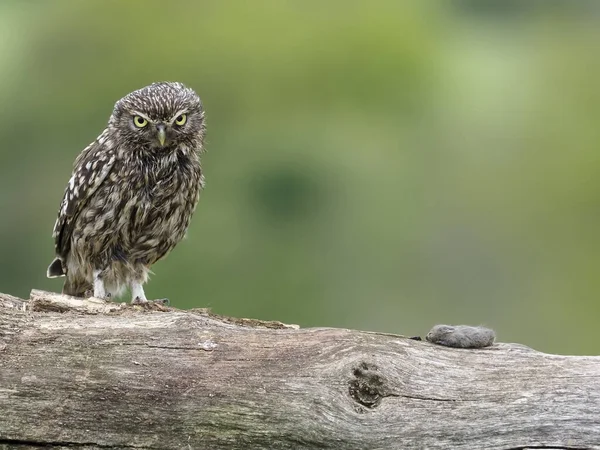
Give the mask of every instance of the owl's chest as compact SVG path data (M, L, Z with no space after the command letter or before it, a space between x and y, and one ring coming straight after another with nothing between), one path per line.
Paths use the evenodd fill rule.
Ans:
M128 193L132 206L129 210L129 220L126 228L131 237L142 235L157 237L182 236L189 223L190 218L196 204L200 187L199 177L195 177L193 172L187 171L179 171L174 173L156 174L162 176L150 176L138 180L133 189Z
M146 208L157 207L169 202L183 200L193 191L197 188L200 173L199 164L196 168L192 161L175 161L140 163L133 167L128 167L129 170L117 170L117 175L120 179L124 197L136 199L137 204Z
M145 208L158 208L164 205L177 200L181 195L181 190L185 183L178 177L171 177L167 179L157 179L141 180L135 186L134 190L129 194L136 197L138 206Z

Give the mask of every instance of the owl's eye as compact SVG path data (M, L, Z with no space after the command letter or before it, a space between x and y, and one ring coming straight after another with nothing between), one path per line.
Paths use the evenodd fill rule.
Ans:
M185 114L180 114L175 120L175 124L179 126L181 126L185 124L187 119L187 115Z
M145 127L148 123L148 122L145 118L136 115L133 119L134 125L139 128L141 128Z

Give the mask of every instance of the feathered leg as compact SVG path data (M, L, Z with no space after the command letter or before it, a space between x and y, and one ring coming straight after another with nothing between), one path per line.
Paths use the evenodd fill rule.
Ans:
M93 286L94 298L105 299L110 298L111 294L107 292L104 282L101 275L103 271L99 270L93 270L93 276L94 282Z
M132 281L130 285L132 297L132 304L138 304L157 303L165 305L171 304L167 298L154 300L147 300L143 287L143 283L140 281Z
M148 301L145 295L145 293L141 282L137 281L135 281L131 283L131 287L132 303L145 303Z

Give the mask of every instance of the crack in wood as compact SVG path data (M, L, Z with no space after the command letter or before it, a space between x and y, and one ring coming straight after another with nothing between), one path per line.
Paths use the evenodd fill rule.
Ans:
M353 377L349 383L349 394L354 401L367 408L373 409L380 405L382 399L390 397L439 402L472 402L476 400L468 399L457 399L414 395L397 393L392 391L387 380L380 372L381 372L377 365L365 362L361 362L358 366L353 369ZM359 408L358 412L365 412Z
M558 446L534 445L526 445L524 446L512 447L501 450L590 450L592 447Z
M118 448L148 450L158 450L156 447L140 446L125 444L120 444L117 446L113 445L101 444L93 442L52 441L42 441L28 440L14 439L0 438L0 448L10 448L10 449L22 447L29 448L51 448L58 447L81 448L88 448L113 449Z

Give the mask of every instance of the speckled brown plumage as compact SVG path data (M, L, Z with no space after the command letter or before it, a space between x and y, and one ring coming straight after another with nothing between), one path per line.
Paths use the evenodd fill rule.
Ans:
M94 297L107 298L120 295L127 286L131 289L133 300L146 301L142 285L146 282L151 265L167 254L184 237L204 183L200 162L205 130L204 113L201 101L195 92L182 84L162 82L153 84L129 94L116 103L106 129L76 159L72 176L65 191L53 233L57 257L48 269L48 277L66 276L63 292L70 295L82 296L93 290Z

